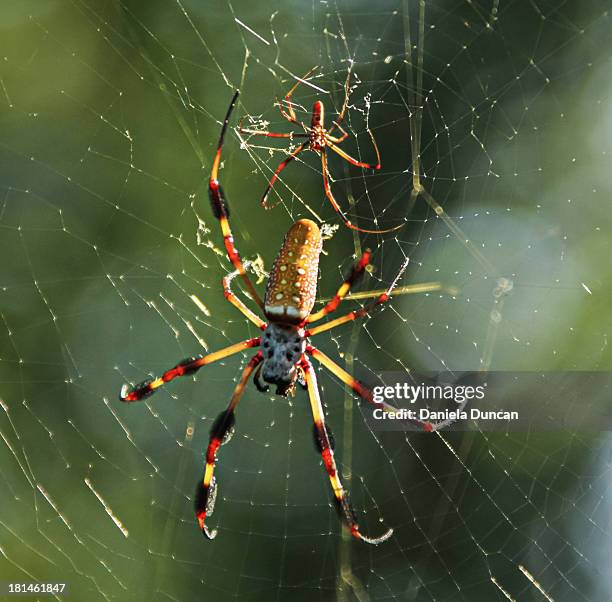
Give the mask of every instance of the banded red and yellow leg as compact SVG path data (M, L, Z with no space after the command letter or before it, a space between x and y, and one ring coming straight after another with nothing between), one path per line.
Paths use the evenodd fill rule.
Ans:
M250 293L253 299L259 306L263 308L263 303L259 295L253 285L245 269L239 253L235 245L233 236L229 222L229 210L223 190L218 179L218 175L224 138L232 112L236 104L240 91L236 91L225 116L218 143L215 158L212 165L209 183L209 196L214 216L219 221L224 240L224 244L228 257L242 278Z
M266 323L247 307L243 302L231 289L231 282L235 276L240 272L234 271L223 278L222 282L223 286L225 299L235 307L249 320L262 330L266 328ZM246 261L245 268L250 264Z
M380 296L371 304L369 306L354 310L344 315L329 321L325 323L307 330L304 336L311 337L328 330L330 330L345 323L353 321L366 315L377 305L381 304L387 301L389 297L387 293L385 293Z
M207 449L204 476L202 480L198 485L196 492L195 505L196 517L200 528L203 534L210 539L216 538L217 530L209 530L205 522L206 518L213 513L217 492L217 486L214 472L218 451L221 446L229 441L233 433L235 422L234 411L243 393L248 380L253 372L262 361L264 356L259 351L249 362L244 369L240 380L236 386L230 402L226 410L219 415L213 424Z
M342 300L349 292L356 281L363 273L369 263L371 255L371 251L367 248L358 262L353 266L349 275L339 288L334 297L320 310L312 314L307 318L306 323L312 323L321 319L330 313L336 310Z
M396 275L393 281L387 289L376 297L371 303L357 310L354 310L342 316L310 329L305 332L305 337L310 337L331 329L364 316L371 312L376 307L388 301L408 265L408 259L407 257L400 271ZM346 281L340 288L336 296L329 302L332 303L343 292L342 298L347 295L350 289L346 289ZM326 309L324 308L310 317L319 319L319 315ZM359 263L355 268L359 270ZM365 259L362 257L361 262ZM314 322L314 319L309 320Z
M374 396L371 390L349 374L326 355L312 345L307 345L306 349L306 353L311 356L319 362L342 382L353 390L353 392L366 401L371 404L379 406L388 411L397 412L399 409L385 402L378 402L374 401ZM407 419L406 423L415 426L419 430L430 432L434 430L438 430L448 423L432 423L415 419Z
M354 537L367 543L377 545L388 539L393 533L391 528L378 538L370 538L361 533L354 511L349 501L348 496L343 487L336 464L330 436L325 424L324 413L320 398L316 376L315 372L311 363L307 358L303 358L301 366L304 373L309 396L314 423L315 442L321 454L326 471L330 481L338 511L346 523L351 533Z
M178 377L190 375L196 372L202 367L248 349L260 346L260 337L249 339L217 351L197 358L191 358L181 361L174 367L166 371L159 377L146 380L130 388L127 384L122 387L120 394L120 400L124 402L132 402L141 400L153 394L162 386Z

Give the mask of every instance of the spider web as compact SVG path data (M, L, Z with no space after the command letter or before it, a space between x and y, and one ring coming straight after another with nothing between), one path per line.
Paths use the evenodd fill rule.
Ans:
M289 132L274 102L316 63L321 69L294 94L298 117L308 123L312 102L321 98L332 118L342 105L347 71L352 70L344 149L363 162L374 158L369 131L381 149L383 168L375 173L329 158L334 194L352 221L366 227L406 226L390 235L360 235L340 226L325 243L318 294L329 297L365 246L373 250L373 266L358 290L385 289L409 259L393 303L363 321L320 335L315 343L350 372L366 380L383 371L440 370L609 370L609 267L610 33L609 2L496 1L261 3L77 1L6 3L0 10L4 45L0 70L0 242L3 260L0 294L1 575L5 581L67 581L74 600L313 600L611 600L610 438L606 433L560 432L403 434L371 432L358 404L331 375L318 373L342 473L364 531L376 535L393 526L393 539L375 548L350 540L332 508L328 481L312 443L311 414L303 391L288 399L259 394L250 385L237 411L237 434L219 453L219 496L211 524L220 530L215 542L204 541L193 519L193 498L212 421L226 405L247 355L231 358L172 384L140 404L122 405L117 399L121 385L161 373L180 359L256 335L255 328L223 300L220 279L230 270L206 196L206 184L220 123L235 87L242 91L234 122ZM267 181L288 150L287 141L240 135L234 128L226 141L221 178L232 207L232 224L241 253L268 270L290 222L305 215L332 225L340 222L323 193L320 160L308 151L282 173L272 196L277 208L266 212L258 205ZM580 410L580 400L568 400L567 419ZM422 292L400 288L425 282Z

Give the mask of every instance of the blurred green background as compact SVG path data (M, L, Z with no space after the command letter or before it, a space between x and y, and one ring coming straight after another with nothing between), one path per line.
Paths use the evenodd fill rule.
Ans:
M246 356L228 360L168 387L146 402L125 406L117 400L121 385L159 373L181 359L255 335L255 331L223 298L220 281L229 269L207 200L206 183L223 115L235 88L242 90L233 125L245 116L276 131L291 131L273 104L314 64L320 65L320 77L296 92L299 117L307 120L314 99L322 98L331 114L340 107L349 59L354 62L353 88L346 123L351 136L342 147L365 161L372 159L368 124L381 148L383 169L372 174L331 158L335 194L352 219L367 227L408 223L397 234L358 236L341 226L325 245L319 288L321 296L331 296L361 247L373 248L373 269L360 286L362 290L386 287L407 257L411 260L400 285L436 281L459 292L400 296L372 318L319 337L316 344L359 377L372 380L382 370L560 370L610 370L610 159L612 147L610 2L385 1L253 2L25 0L0 6L0 416L0 580L69 582L71 600L543 600L611 600L611 445L606 433L456 433L432 435L369 432L354 401L336 380L321 372L319 378L343 473L364 529L374 534L393 526L394 538L376 549L347 539L331 506L328 482L313 446L310 408L302 391L290 400L260 394L250 385L237 413L238 434L221 452L214 542L203 541L193 519L193 495L212 421L226 404ZM277 208L266 212L258 204L269 176L285 155L285 142L256 137L241 141L233 129L227 138L221 179L231 203L234 233L243 257L260 256L268 270L288 226L299 217L316 215L331 225L340 223L323 194L319 160L310 152L289 168L277 186ZM425 189L464 232L455 234L425 199L410 196L417 157ZM580 400L569 400L567 414L580 410ZM189 296L197 295L208 311L197 309Z

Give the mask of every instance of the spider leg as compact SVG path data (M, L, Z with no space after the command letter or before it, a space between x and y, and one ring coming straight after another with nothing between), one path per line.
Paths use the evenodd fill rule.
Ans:
M263 359L262 353L258 352L249 362L245 368L240 379L234 390L231 400L226 410L222 412L215 420L211 429L209 443L207 449L204 477L197 487L195 502L196 517L203 534L209 539L215 538L218 530L209 530L205 523L205 519L213 513L217 492L217 485L214 474L217 452L222 445L228 442L233 434L235 423L234 411L244 391L247 382L250 376Z
M267 201L269 194L277 179L280 173L290 162L294 160L297 155L305 149L305 142L291 152L291 154L279 164L270 180L266 189L262 197L261 204L264 208L269 208Z
M328 199L331 203L334 209L340 216L346 226L351 229L365 233L376 234L386 233L397 230L405 225L405 223L393 228L381 230L374 230L366 229L353 225L336 201L331 190L331 186L329 180L329 171L327 165L327 157L325 148L321 150L322 174L325 192Z
M265 130L255 130L242 127L242 119L237 130L241 133L252 135L260 135L268 137L277 138L282 138L291 139L297 137L299 138L308 137L308 134L304 132L297 132L281 133L273 132Z
M333 143L338 144L345 140L349 135L335 120L333 123L342 132L342 136L338 138L339 137L332 136L328 133L332 130L330 129L327 133L327 140L330 141L330 139Z
M383 293L369 305L353 311L308 330L304 336L314 336L321 333L346 323L353 321L366 315L376 306L387 301L388 297L387 293Z
M325 148L321 151L322 173L325 193L328 199L331 203L334 209L340 216L344 223L350 228L357 229L346 216L336 201L331 190L331 186L329 180L329 173L327 163L327 157Z
M347 76L344 87L345 91L345 96L342 107L337 119L333 123L328 133L331 133L336 126L341 129L340 126L344 118L348 104L350 88L350 79L352 72L352 62L348 71Z
M334 495L337 509L349 528L352 535L356 538L370 544L377 545L388 539L393 533L392 529L387 530L384 534L376 538L367 537L361 533L354 511L349 501L348 496L343 487L336 464L330 434L325 424L325 420L317 383L316 375L311 362L305 356L300 364L305 376L314 422L314 428L315 442L321 454L325 468L330 480Z
M305 337L314 336L320 333L334 328L342 324L349 322L366 315L376 307L388 301L392 293L408 265L408 258L406 260L390 285L383 293L379 295L369 304L357 310L354 310L344 315L308 330L305 333ZM344 289L344 283L340 288L336 296ZM326 310L324 308L315 314L315 316ZM343 297L348 293L347 289ZM362 256L360 263L364 260ZM329 302L332 303L335 297ZM359 268L359 264L355 267Z
M373 136L371 136L374 146L377 158L377 163L374 165L367 163L358 161L349 155L339 147L334 144L333 142L328 139L327 144L328 147L339 155L344 159L350 163L356 166L364 168L369 168L377 170L381 169L381 164L379 151L374 139Z
M222 281L224 291L225 299L231 303L235 307L249 320L262 330L266 328L266 323L262 320L244 304L242 300L231 290L231 281L239 274L238 270L233 272L225 276ZM246 261L244 264L245 269L249 266L250 262Z
M243 133L253 135L262 135L267 137L278 138L287 138L291 139L297 137L308 137L308 134L302 133L279 133L261 130L239 129L240 133Z
M349 275L341 285L332 299L321 309L315 313L309 315L305 323L312 323L321 319L330 313L336 310L342 300L349 292L351 288L356 281L363 273L369 263L371 251L367 248L357 263L353 266Z
M193 374L203 366L210 364L240 352L260 345L260 338L258 337L243 341L209 354L200 357L187 359L180 362L174 367L163 373L160 377L146 380L132 387L126 384L123 385L120 394L120 400L124 402L132 402L141 400L153 394L163 385L179 377Z
M382 407L385 411L398 412L397 408L385 402L375 402L372 391L365 386L338 365L326 355L318 349L311 345L307 345L306 349L306 353L311 356L319 362L347 386L351 388L353 392L366 401L371 404ZM415 419L406 419L406 421L412 425L416 426L418 430L429 432L442 429L453 421L445 421L438 423L432 423Z
M258 305L263 309L263 303L246 272L239 253L235 245L233 236L229 222L229 210L223 190L218 180L218 173L221 159L221 155L225 133L227 129L230 117L238 98L239 91L236 91L233 97L225 117L221 131L216 152L211 171L209 182L209 196L214 216L219 221L224 239L224 243L227 253L229 259L239 273L248 289L251 296Z
M291 99L291 97L299 85L318 69L318 66L315 66L306 73L303 77L298 79L296 83L286 95L284 99L288 106L288 113L284 108L281 103L277 101L278 106L281 114L284 118L293 123L299 124Z

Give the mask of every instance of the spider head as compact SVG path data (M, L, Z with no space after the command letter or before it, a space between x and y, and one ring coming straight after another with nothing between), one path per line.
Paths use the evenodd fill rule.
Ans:
M294 325L270 322L263 333L262 342L264 361L261 373L264 381L275 386L277 394L286 397L293 389L298 376L297 365L305 349L304 330Z

